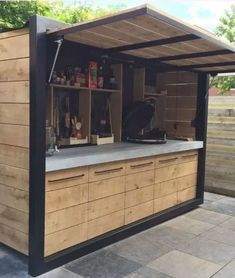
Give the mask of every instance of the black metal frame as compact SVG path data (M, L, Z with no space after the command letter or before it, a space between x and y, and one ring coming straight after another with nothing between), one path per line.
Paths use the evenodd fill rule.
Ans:
M167 220L179 215L196 207L203 202L204 175L205 159L205 150L199 151L198 178L198 185L197 198L179 205L127 226L121 228L65 250L48 257L44 258L44 232L45 210L45 135L46 79L47 49L47 42L46 29L59 27L63 24L40 16L33 16L30 20L30 161L29 224L29 272L32 276L36 276L109 244L139 232ZM205 142L206 128L207 102L205 99L208 82L207 74L199 74L198 93L198 105L197 112L199 124L196 127L196 131L197 139Z

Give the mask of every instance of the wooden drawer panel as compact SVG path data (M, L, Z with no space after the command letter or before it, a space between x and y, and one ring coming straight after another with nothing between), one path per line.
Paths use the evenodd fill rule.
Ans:
M175 165L167 166L169 167L157 168L155 171L155 183L158 183L173 179L184 176L192 174L197 172L197 161L190 161L192 162L183 163Z
M46 192L46 213L55 211L73 206L83 203L89 202L88 201L88 184L82 184L80 185L79 185L62 189Z
M50 234L59 231L88 221L88 203L84 204L78 205L68 208L53 212L46 214L45 219L45 232L46 234Z
M178 191L183 190L187 188L192 187L197 185L197 173L193 173L195 174L188 175L183 177L181 177L176 180L178 180L177 184L178 182Z
M180 191L178 193L178 203L180 203L196 198L196 187L194 186Z
M125 191L125 176L119 176L121 177L117 177L109 179L89 183L89 201L91 201L102 198L117 194L122 193Z
M194 161L198 159L198 151L196 150L192 150L194 151L189 151L180 153L180 162L183 163L191 161Z
M88 181L88 167L80 167L78 168L74 168L66 170L56 171L50 172L46 174L46 189L47 191L60 189L62 188L69 187L85 183L89 182Z
M153 214L153 200L147 202L127 209L125 209L125 225L126 225L133 222L151 215Z
M112 163L107 163L98 165L90 166L89 169L89 182L97 181L105 179L107 179L120 176L125 175L125 162L116 162Z
M144 158L128 160L126 163L126 173L129 174L134 173L138 173L142 171L145 171L154 169L154 158L152 157L147 157L149 158Z
M170 194L168 195L154 200L154 213L156 213L166 209L174 206L177 205L178 201L177 191L176 193Z
M155 157L155 168L168 167L166 166L174 165L178 163L179 159L180 158L179 153L175 153L171 154L162 155Z
M116 229L124 225L124 210L121 210L102 217L101 218L97 218L88 222L88 239L90 239L105 233L112 230Z
M146 186L154 184L154 170L150 170L148 171L126 175L125 180L125 185L126 191L128 191L141 188Z
M124 193L120 193L122 194L119 194L108 197L90 202L89 201L88 208L88 220L90 220L103 216L110 214L116 211L118 211L124 209Z
M153 185L152 185L150 186L149 186L134 190L126 192L125 197L125 208L127 208L138 205L139 204L144 203L148 201L153 200Z
M55 253L75 245L87 240L87 222L76 226L68 228L69 229L64 230L48 235L45 236L45 250L44 255L47 256Z
M177 179L172 179L174 180L171 180L160 183L154 185L154 198L159 198L163 196L169 195L169 194L177 192L178 188L178 183Z

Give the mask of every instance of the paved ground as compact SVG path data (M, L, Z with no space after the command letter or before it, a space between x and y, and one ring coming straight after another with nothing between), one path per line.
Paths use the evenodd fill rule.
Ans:
M136 235L100 250L94 253L72 262L62 267L41 276L41 277L58 278L77 278L81 277L102 278L119 278L123 277L128 278L167 278L171 277L184 278L231 278L235 277L235 199L215 194L205 193L205 202L200 208ZM29 277L27 273L26 261L12 252L0 245L0 277L11 278Z

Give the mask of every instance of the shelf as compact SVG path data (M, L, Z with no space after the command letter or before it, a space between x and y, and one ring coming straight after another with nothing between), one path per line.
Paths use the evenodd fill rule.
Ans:
M150 93L146 92L145 91L144 96L155 97L167 96L165 95L167 94L154 93Z
M104 92L117 93L121 91L119 90L110 89L96 88L80 87L74 86L62 85L54 84L50 84L50 87L53 88L67 89L68 90L87 91Z

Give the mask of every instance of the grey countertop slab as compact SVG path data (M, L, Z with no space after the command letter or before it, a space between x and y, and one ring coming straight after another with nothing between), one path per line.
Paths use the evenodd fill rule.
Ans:
M78 147L76 148L62 149L57 153L50 157L46 157L46 172L67 169L77 167L93 165L97 164L124 160L164 154L190 150L203 148L203 141L190 141L172 140L168 140L166 144L158 144L156 145L150 144L122 143L118 143L96 146Z

